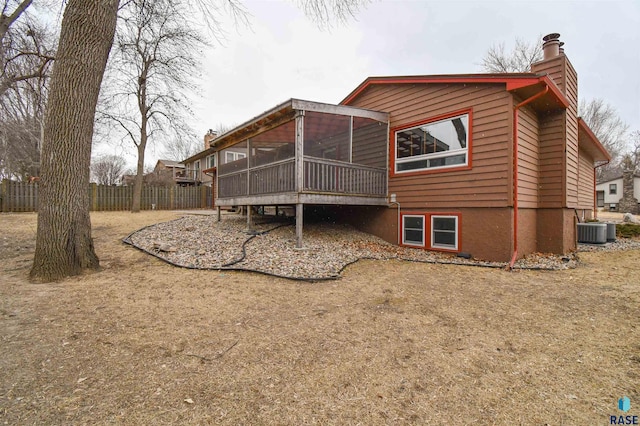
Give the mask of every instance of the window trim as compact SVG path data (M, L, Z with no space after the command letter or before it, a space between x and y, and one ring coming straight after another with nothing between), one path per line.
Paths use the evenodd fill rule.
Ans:
M430 117L429 118L404 124L390 129L389 141L390 177L410 176L427 174L451 172L472 169L473 123L473 108L465 109ZM456 117L462 115L468 115L468 128L466 154L466 164L458 165L442 166L417 170L401 171L396 170L397 156L397 146L396 133L405 130L421 126L427 124L434 123ZM461 154L463 150L455 150ZM433 157L437 159L443 157ZM433 154L424 154L428 156Z
M430 247L435 249L451 251L457 252L460 244L460 240L459 223L460 217L456 214L430 214ZM437 218L455 218L455 243L453 247L449 245L435 244L435 234L434 219Z
M425 247L426 243L426 234L427 222L424 214L415 214L407 213L401 215L402 237L402 241L401 245L412 247ZM422 244L418 244L410 242L406 242L405 237L405 220L404 222L405 217L417 217L422 219Z
M217 157L216 153L212 153L214 154L208 155L205 159L205 163L207 167L207 169L212 169L217 167ZM211 165L211 162L213 162L213 165Z
M462 214L458 212L423 212L410 211L406 212L402 212L399 225L401 230L401 237L400 246L415 248L421 248L427 250L454 253L458 253L462 251L462 240L461 236L462 224ZM455 247L434 244L433 225L433 218L439 217L448 218L452 217L456 219L456 230ZM423 217L423 245L412 244L405 242L404 216L415 217ZM427 240L427 234L429 237Z
M242 153L234 151L226 151L225 154L225 164L228 164L232 162L238 161L238 160L246 158L248 156L244 153ZM228 161L228 157L230 153L234 160Z

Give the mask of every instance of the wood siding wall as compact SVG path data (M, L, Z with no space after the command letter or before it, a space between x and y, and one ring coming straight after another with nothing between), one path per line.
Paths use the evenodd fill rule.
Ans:
M565 94L570 102L566 112L566 188L567 192L566 197L566 203L569 208L578 208L578 188L579 160L577 107L578 109L578 88L577 73L567 58L565 67L566 75L566 90Z
M385 168L387 163L387 135L388 129L386 123L377 123L354 129L352 140L352 160L354 163L366 165L374 167Z
M562 132L563 152L562 206L577 208L578 204L578 123L577 119L578 97L578 82L577 73L565 55L561 54L555 57L532 65L532 71L537 73L546 72L567 98L569 106L562 114L562 130L558 126L555 131ZM550 137L546 142L555 139L554 135ZM555 201L548 200L555 206ZM559 147L549 147L554 150Z
M523 208L537 208L539 201L539 188L540 184L539 179L540 155L539 132L538 117L529 107L525 107L518 110L519 117L518 130L518 138L519 142L518 155L518 173L519 177L518 188L518 194L519 206Z
M472 108L471 134L472 138L472 169L460 171L443 171L415 176L397 176L389 179L389 193L395 193L403 209L461 207L503 207L511 204L510 186L511 166L511 95L505 91L504 85L424 84L390 84L370 87L356 98L351 105L390 113L391 128L467 108ZM393 148L395 144L394 135L390 135L389 145Z
M550 78L562 92L566 94L566 87L564 77L566 62L566 55L557 55L559 56L532 64L531 71L537 73L547 73Z
M594 209L594 175L593 160L587 153L580 149L579 154L578 181L577 196L577 208L582 209Z
M564 111L557 111L559 112L545 114L540 118L539 127L539 134L540 138L539 145L539 207L544 208L559 208L563 206L564 188L564 138L565 130Z

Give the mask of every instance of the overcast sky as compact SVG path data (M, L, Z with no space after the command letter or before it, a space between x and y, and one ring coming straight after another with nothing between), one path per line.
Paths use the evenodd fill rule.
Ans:
M219 125L240 124L290 98L297 98L337 104L368 76L403 75L422 75L482 72L480 62L490 46L502 43L510 50L516 38L533 42L543 35L557 31L565 43L565 52L578 72L580 99L602 98L616 108L621 118L631 126L631 130L640 130L640 0L584 1L462 1L390 0L374 1L353 20L330 31L319 30L290 2L282 0L244 0L250 15L251 28L234 28L228 25L225 45L216 44L206 52L201 83L202 99L194 101L193 125L199 135ZM154 162L158 154L149 151L149 163Z

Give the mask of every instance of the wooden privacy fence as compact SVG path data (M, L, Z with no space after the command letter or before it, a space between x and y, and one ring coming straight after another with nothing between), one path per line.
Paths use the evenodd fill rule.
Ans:
M213 204L212 187L202 186L181 187L176 185L171 187L153 187L147 186L143 187L141 202L141 210L148 210L155 209L162 210L211 208ZM3 180L0 195L1 212L34 212L38 210L38 183L28 183ZM91 184L87 194L90 202L90 210L95 211L122 211L131 209L133 193L133 186L110 186Z

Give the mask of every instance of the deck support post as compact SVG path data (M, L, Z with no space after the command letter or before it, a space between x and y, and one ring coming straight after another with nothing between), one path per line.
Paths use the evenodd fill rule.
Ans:
M248 230L252 230L253 223L252 222L252 210L251 206L246 206L247 216L247 226Z
M303 246L303 204L299 202L296 206L296 248L301 249Z
M218 206L216 208L216 221L219 222L221 221L221 208L222 207Z

